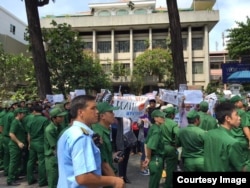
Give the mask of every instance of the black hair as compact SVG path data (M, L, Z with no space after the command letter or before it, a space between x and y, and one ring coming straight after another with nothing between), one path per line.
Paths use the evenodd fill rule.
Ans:
M86 104L90 101L95 101L96 97L89 95L80 95L76 97L72 100L71 104L70 111L72 118L76 118L77 116L78 110L80 109L84 109L86 108L88 104Z
M231 117L232 112L235 110L236 110L236 109L235 105L229 102L224 102L217 104L215 107L215 114L217 121L218 119L219 124L223 124L225 121L225 117L227 116Z
M33 106L33 110L37 112L42 113L43 109L43 107L41 105L37 104Z

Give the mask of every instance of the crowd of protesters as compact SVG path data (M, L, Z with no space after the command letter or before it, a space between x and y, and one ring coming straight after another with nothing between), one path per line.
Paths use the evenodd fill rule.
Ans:
M195 172L233 172L250 171L250 114L248 107L249 98L244 99L238 95L228 98L219 99L214 107L214 114L208 114L209 105L205 100L195 105L185 103L185 96L181 105L177 106L155 99L148 99L149 106L145 109L145 114L134 121L126 117L115 117L114 111L120 108L112 106L112 101L96 102L96 97L88 95L82 95L69 100L54 104L47 101L9 101L1 104L0 121L0 169L4 171L4 176L7 176L7 186L20 186L19 180L25 177L29 185L37 183L41 187L46 185L50 188L59 187L113 187L117 188L124 187L126 183L133 183L128 179L127 169L129 156L137 153L141 155L139 171L141 175L149 175L149 188L158 188L164 171L166 175L164 188L173 188L173 175L174 171ZM134 145L128 145L124 139L124 134L133 131L137 140ZM184 114L182 124L174 119L178 113Z

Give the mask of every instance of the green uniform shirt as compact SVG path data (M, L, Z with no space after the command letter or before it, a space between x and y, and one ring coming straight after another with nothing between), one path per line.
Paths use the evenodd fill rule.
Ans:
M166 144L174 146L175 144L176 139L176 135L179 129L178 126L177 122L176 122L173 120L169 118L165 118L165 120L164 124L160 126L162 133L162 141L164 145Z
M204 137L205 131L195 125L191 124L190 123L187 127L183 128L180 129L177 135L177 141L178 145L182 146L182 154L181 152L182 157L187 158L194 158L203 157L204 155Z
M92 125L92 128L95 133L99 134L103 141L103 143L100 147L101 155L102 162L106 162L111 166L115 173L116 171L116 170L113 164L112 149L112 145L110 139L110 130L100 124L97 123L97 124Z
M160 126L155 124L152 124L152 125L149 130L148 133L148 134L146 138L145 143L147 146L147 147L151 149L152 151L151 155L153 156L154 155L162 155L163 149L162 138L162 134Z
M10 131L10 133L13 133L17 138L20 142L22 142L27 148L27 139L25 129L20 120L14 119L11 124ZM10 140L9 145L12 145L17 146L17 143L12 140Z
M246 163L246 161L242 155L243 155L243 149L241 146L240 142L237 141L232 135L231 131L224 128L224 127L221 126L216 129L215 129L209 131L205 134L204 155L204 162L205 170L211 172L226 172L241 171L243 167Z
M50 122L47 118L41 115L34 115L30 120L28 124L28 128L27 130L30 135L30 139L33 141L40 142L44 142L44 133L45 129Z
M216 119L210 115L201 111L199 112L198 113L200 117L200 122L199 127L204 130L207 131L218 127Z
M11 111L9 111L5 116L4 115L2 120L3 126L3 135L9 137L9 132L11 124L15 117L14 118L14 113Z
M244 110L240 109L237 109L237 112L241 119L241 121L240 126L236 128L235 126L231 131L233 136L238 140L242 142L246 142L247 146L248 145L248 141L243 131L243 128L246 127L250 126L250 124L247 114Z
M58 127L52 122L45 128L44 139L44 148L45 156L50 156L55 154L55 151L57 143L59 132Z

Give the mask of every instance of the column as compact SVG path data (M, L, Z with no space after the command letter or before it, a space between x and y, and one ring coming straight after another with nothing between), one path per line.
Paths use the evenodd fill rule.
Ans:
M115 47L115 38L114 34L115 32L113 28L111 31L111 62L113 65L114 61Z
M188 39L187 43L188 43L187 47L188 55L187 70L187 76L189 83L188 81L188 85L193 85L193 81L192 66L193 62L192 43L192 28L190 25L188 28Z
M149 42L148 40L149 44L149 49L152 50L152 28L149 28Z
M96 49L97 44L96 39L96 32L97 31L93 30L92 41L93 46L92 47L93 53L97 53L97 47Z
M203 48L204 52L204 57L203 68L205 80L205 84L204 87L205 85L205 89L210 81L210 68L209 53L209 38L208 27L206 24L204 27L204 50Z
M130 75L132 75L133 67L133 55L134 51L133 40L133 29L130 29L130 68L131 72L130 70Z

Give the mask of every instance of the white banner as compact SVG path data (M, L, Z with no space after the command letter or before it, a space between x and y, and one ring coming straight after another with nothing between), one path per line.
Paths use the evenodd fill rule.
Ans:
M203 102L203 94L201 90L184 90L185 101L183 102L186 104L199 104L202 100Z
M119 108L119 110L114 110L115 116L116 117L125 117L130 118L134 121L137 121L140 116L144 115L146 108L148 104L148 97L144 96L114 96L114 101L113 106L118 106Z

